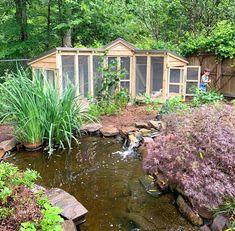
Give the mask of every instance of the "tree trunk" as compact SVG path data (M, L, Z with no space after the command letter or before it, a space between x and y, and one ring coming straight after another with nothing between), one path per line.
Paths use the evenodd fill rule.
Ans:
M72 47L72 29L70 28L66 30L64 35L63 38L63 46L66 47Z
M28 39L27 26L27 0L15 0L16 10L16 21L18 24L20 28L20 41L26 41Z
M48 0L47 16L47 35L46 48L49 49L50 45L50 41L51 25L51 0Z

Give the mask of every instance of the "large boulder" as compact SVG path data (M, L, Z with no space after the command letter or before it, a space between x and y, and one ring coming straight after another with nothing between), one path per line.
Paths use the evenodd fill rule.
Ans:
M104 136L109 137L115 136L119 134L119 130L115 127L113 125L109 125L107 126L103 126L100 130L100 131Z
M176 201L176 203L179 207L180 212L191 222L195 225L200 226L203 224L203 220L202 219L197 213L193 211L191 207L189 206L181 195L179 195Z

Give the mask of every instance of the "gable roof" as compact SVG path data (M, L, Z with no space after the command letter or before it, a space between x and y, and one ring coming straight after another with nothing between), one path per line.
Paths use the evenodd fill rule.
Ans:
M138 48L137 48L132 44L121 38L118 38L113 41L109 43L102 47L102 48L106 50L107 49L109 49L119 43L123 44L125 46L131 50L138 50Z
M148 50L140 49L136 47L132 44L121 38L118 38L113 41L107 44L101 48L78 48L62 47L58 47L51 50L47 51L32 59L27 63L30 64L31 64L39 60L43 59L52 54L60 51L64 52L68 51L69 52L103 52L107 50L120 43L136 53L137 54L142 54L146 53L153 54L169 54L174 56L180 60L186 63L188 63L188 60L180 55L179 55L174 52L173 52L166 50Z

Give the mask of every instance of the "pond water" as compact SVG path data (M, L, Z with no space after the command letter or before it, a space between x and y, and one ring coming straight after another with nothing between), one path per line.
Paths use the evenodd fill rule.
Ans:
M80 231L104 231L108 230L121 231L140 231L167 230L178 231L183 230L188 231L197 229L187 222L179 213L174 205L174 196L168 193L157 198L148 195L139 181L139 177L144 175L141 165L141 161L137 158L131 157L124 159L116 152L122 149L122 144L113 139L108 139L96 137L81 137L79 146L68 152L68 150L56 151L49 159L46 153L42 151L32 153L21 151L17 153L8 159L9 162L13 163L23 170L30 168L36 170L40 173L41 177L38 183L46 187L59 187L65 190L77 198L89 211L86 217L86 222L80 226Z

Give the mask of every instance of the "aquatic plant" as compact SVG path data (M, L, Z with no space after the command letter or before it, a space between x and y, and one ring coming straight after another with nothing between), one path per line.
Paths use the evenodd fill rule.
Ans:
M70 86L60 95L59 90L54 88L50 83L45 80L43 85L40 78L35 77L34 83L30 78L30 72L22 70L18 70L17 74L6 77L6 82L0 85L1 92L0 111L3 121L9 120L14 126L17 139L23 143L30 143L30 144L46 142L48 146L50 155L51 154L55 145L59 145L63 147L66 145L71 148L72 138L77 142L77 138L73 135L75 131L79 131L79 129L84 120L88 120L91 118L87 112L87 108L76 96L74 87Z
M0 108L2 121L10 120L13 125L15 129L15 134L18 139L19 140L24 143L41 143L44 135L44 131L42 125L41 118L41 109L42 107L40 99L36 93L43 90L41 86L37 82L34 86L29 78L30 72L18 69L17 74L13 75L8 75L5 79L7 80L2 84L0 84L0 95L1 93Z
M192 109L189 113L172 113L164 116L163 119L167 124L167 132L154 139L154 142L148 145L148 155L144 162L144 168L149 172L153 174L161 173L167 177L172 185L178 185L190 199L194 207L204 206L210 209L216 208L223 203L225 197L235 197L235 134L235 111L233 106L225 105L216 105L206 106Z

